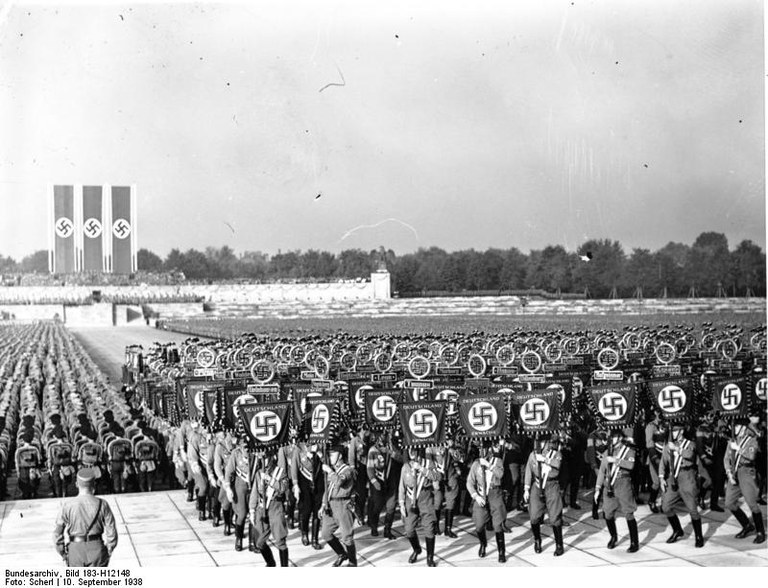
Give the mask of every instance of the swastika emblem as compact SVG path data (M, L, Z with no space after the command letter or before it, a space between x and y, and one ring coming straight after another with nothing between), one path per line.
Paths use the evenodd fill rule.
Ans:
M491 404L487 402L482 401L473 405L471 409L470 408L469 419L470 425L476 430L482 432L493 429L498 421L498 414L495 407Z
M662 410L668 413L677 413L685 407L687 400L685 392L679 387L674 385L670 385L663 388L659 393L657 398L659 406Z
M359 387L355 393L355 402L359 409L363 409L364 405L363 394L365 390L373 390L373 387L369 385L364 385Z
M762 378L756 383L755 390L755 394L760 400L765 401L766 399L766 390L768 387L768 378Z
M458 393L451 389L447 389L439 392L436 396L436 400L443 400L447 401L446 407L446 411L448 415L452 415L456 414L457 410L456 405L456 401L458 398Z
M102 227L101 223L98 219L91 217L86 220L83 225L83 232L85 236L94 239L99 237L102 233Z
M199 350L197 356L196 360L198 365L203 368L209 368L213 366L216 358L215 354L210 349L204 348Z
M55 231L58 236L62 238L67 238L71 236L74 230L74 224L69 218L65 217L61 217L56 220L55 226Z
M324 431L328 425L330 420L330 417L328 409L325 404L320 404L313 409L312 419L311 421L313 433L320 433Z
M434 434L437 427L437 417L431 410L425 409L418 409L409 417L409 427L412 434L421 439L427 438Z
M546 422L550 415L550 411L548 403L538 398L531 398L522 405L520 412L520 416L524 423L530 426L537 426Z
M237 397L233 403L233 412L235 417L239 420L240 414L239 409L239 405L247 403L252 403L257 401L254 396L250 394L244 394Z
M565 403L566 399L565 395L565 391L564 387L559 384L552 384L547 387L547 389L554 390L558 392L561 404L561 405Z
M120 239L125 239L130 235L131 231L131 227L130 223L126 220L121 218L116 220L113 224L113 235Z
M262 442L269 442L277 437L281 429L282 423L280 417L272 411L264 410L257 413L251 420L250 426L251 432L256 439Z
M742 393L740 389L737 385L731 383L723 387L720 395L721 405L724 410L735 410L740 406L742 399Z
M394 417L396 406L394 399L387 395L384 395L377 398L374 402L372 407L372 411L375 418L380 421L389 421Z
M622 419L625 415L627 411L627 403L625 398L620 394L613 392L608 392L600 398L598 405L598 409L601 415L608 421L616 421Z

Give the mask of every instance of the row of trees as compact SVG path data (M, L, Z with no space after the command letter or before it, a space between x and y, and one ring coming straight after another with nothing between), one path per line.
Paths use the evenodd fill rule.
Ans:
M554 293L588 293L593 297L632 297L641 292L645 297L697 295L702 296L766 296L766 257L761 248L747 239L730 251L726 235L707 231L698 236L692 246L671 242L655 252L637 247L627 255L619 241L604 239L587 241L574 252L569 252L559 245L524 253L515 248L447 252L437 246L398 256L392 250L364 251L353 249L334 254L317 250L280 252L274 255L257 252L245 252L238 255L229 247L182 251L174 248L165 259L143 248L138 253L139 270L151 272L182 272L187 279L211 281L241 279L268 281L281 279L328 280L366 277L383 262L392 274L394 290L402 293L522 290L534 288ZM44 250L26 258L18 264L11 259L0 256L0 271L47 272L47 257Z

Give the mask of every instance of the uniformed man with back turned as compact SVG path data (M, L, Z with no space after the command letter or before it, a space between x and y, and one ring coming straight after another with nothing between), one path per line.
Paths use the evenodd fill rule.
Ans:
M69 567L106 567L115 548L118 540L115 520L109 504L104 500L94 495L96 476L92 469L84 468L77 475L78 495L63 502L57 517L53 536L56 549Z

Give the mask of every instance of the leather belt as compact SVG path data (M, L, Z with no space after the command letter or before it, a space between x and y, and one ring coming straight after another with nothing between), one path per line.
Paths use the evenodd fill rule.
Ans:
M102 536L100 533L96 535L81 536L76 536L70 535L70 542L89 542L94 541L101 540Z

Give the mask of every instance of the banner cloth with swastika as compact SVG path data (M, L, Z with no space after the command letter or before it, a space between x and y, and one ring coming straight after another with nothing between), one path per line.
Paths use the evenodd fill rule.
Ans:
M588 391L588 397L594 413L601 428L625 428L633 425L635 421L638 385L631 383L608 383L602 385L590 387Z
M429 402L409 402L400 404L398 409L403 435L403 446L431 446L440 445L445 442L445 429L446 401L431 401Z
M364 390L363 394L363 398L365 409L365 419L368 426L374 429L394 428L398 425L399 421L397 417L397 400L399 399L401 390L396 389L385 389L381 390Z
M765 371L758 373L753 373L750 378L751 382L751 388L752 392L751 399L751 405L753 409L760 409L761 406L763 410L766 403L768 384L768 380Z
M467 396L459 399L459 413L462 426L467 436L471 439L476 439L504 437L508 434L509 426L507 415L506 394L484 394L482 395Z
M728 418L739 418L748 416L749 400L749 381L747 377L742 376L740 377L721 377L712 379L710 387L712 394L712 408L722 416Z
M191 420L200 420L205 416L204 391L209 390L215 390L217 386L213 381L207 380L193 380L191 379L186 381L185 387L187 412Z
M218 421L220 408L220 396L222 392L222 388L218 387L211 390L204 390L203 395L205 414L208 424L211 425Z
M680 377L651 380L647 381L647 388L654 404L663 419L670 421L684 421L694 417L694 385L691 377Z
M522 431L529 434L533 433L554 432L560 428L560 408L561 404L560 391L553 389L540 389L527 392L514 394L512 398L513 406L517 408L517 419Z
M310 443L330 443L336 431L338 419L338 410L340 406L339 397L324 396L319 397L310 397L306 399L306 409L305 414L308 433L308 438Z
M236 415L235 406L244 402L256 402L255 396L247 394L245 385L237 387L225 387L223 395L224 413L224 423L227 428L234 429L237 425L239 413Z
M260 449L276 447L287 444L292 412L292 404L289 400L280 402L258 403L244 403L239 406L239 413L242 425L254 447Z

